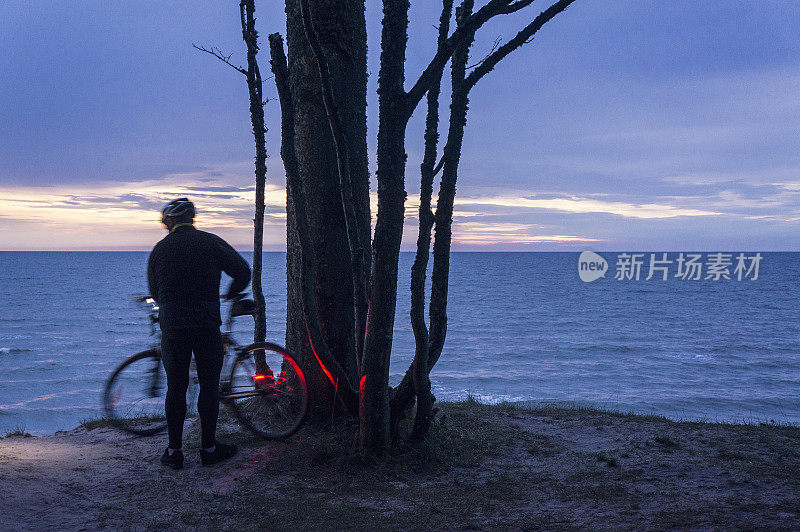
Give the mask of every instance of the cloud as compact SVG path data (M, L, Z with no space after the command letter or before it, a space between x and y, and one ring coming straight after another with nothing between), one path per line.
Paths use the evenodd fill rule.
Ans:
M198 175L188 174L171 175L161 179L124 182L104 182L87 185L69 185L44 187L0 186L0 249L93 249L105 247L115 249L146 249L162 235L159 213L162 206L172 198L183 196L196 200L199 226L219 233L236 245L251 245L254 188L249 186L232 186L218 183L228 177L208 181L208 171ZM270 184L266 192L265 247L278 250L284 246L285 230L285 190Z
M255 186L247 187L225 186L208 186L204 187L184 187L188 190L194 190L203 192L208 193L231 192L250 192L255 190Z
M532 195L529 190L508 190L498 194L497 189L465 186L456 197L453 222L453 249L560 249L596 243L611 245L620 241L620 221L624 221L626 237L639 240L646 234L668 238L683 231L696 231L712 224L720 228L734 220L792 224L800 220L800 212L797 208L800 183L788 180L783 182L761 184L727 183L713 191L701 186L693 196L696 185L681 185L685 195L665 195L643 198L637 191L612 193L574 194L552 190ZM158 221L160 208L170 199L185 196L195 200L198 208L198 226L216 232L242 249L251 247L254 188L244 176L222 171L220 177L208 177L215 172L205 169L198 172L184 172L150 180L41 187L0 186L0 249L75 249L122 248L147 249L164 233ZM265 249L285 249L285 188L268 184L265 214ZM419 195L412 194L407 198L403 250L415 249ZM373 220L377 209L377 193L371 193Z
M790 191L795 191L800 192L800 182L793 182L789 183L774 183L774 185L785 190Z
M559 245L570 244L584 244L603 241L601 239L572 235L534 234L540 227L536 224L509 223L499 222L454 222L453 242L460 245L473 246L517 245L534 244L555 244Z
M551 210L573 213L606 213L624 217L648 219L671 218L685 216L719 216L721 212L676 207L672 205L652 203L640 204L606 201L596 199L573 196L557 198L544 198L504 195L500 196L456 198L456 205L496 206L512 208L536 209Z

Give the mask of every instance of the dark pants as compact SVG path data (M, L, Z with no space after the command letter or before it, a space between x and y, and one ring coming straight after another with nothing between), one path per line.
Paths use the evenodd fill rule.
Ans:
M201 447L208 448L215 445L215 435L219 409L219 382L223 361L223 346L219 329L215 327L204 328L172 328L162 331L162 357L167 376L168 389L166 397L165 408L169 437L169 447L175 449L182 448L183 425L186 415L186 397L189 379L189 369L192 352L194 354L200 388L197 406L201 424Z

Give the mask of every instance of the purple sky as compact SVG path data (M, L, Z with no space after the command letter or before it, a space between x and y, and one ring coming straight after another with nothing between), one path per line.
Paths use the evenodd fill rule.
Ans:
M531 43L503 63L474 90L459 180L454 230L455 250L797 250L800 225L800 44L800 3L772 0L728 2L622 0L580 0L544 28ZM163 234L157 222L159 206L176 195L189 195L199 205L198 225L220 234L243 250L251 240L253 154L244 77L191 47L192 42L220 47L244 63L236 1L123 2L59 0L44 3L8 0L0 3L0 125L0 249L149 249ZM269 166L265 249L284 249L284 176L278 155L278 105L267 103ZM414 80L434 50L438 2L415 0L412 5L407 79ZM424 107L420 107L408 129L408 210L404 249L413 248ZM375 150L380 2L368 0L370 40L369 147ZM536 1L526 12L491 23L480 35L472 56L483 57L497 37L506 39L546 6ZM285 29L282 2L257 2L261 35ZM270 78L265 80L265 93L276 94ZM266 55L261 54L262 71L268 71Z

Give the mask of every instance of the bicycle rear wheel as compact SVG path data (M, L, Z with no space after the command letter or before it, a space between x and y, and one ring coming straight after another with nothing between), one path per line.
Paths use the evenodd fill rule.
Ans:
M130 433L140 435L152 435L164 430L167 426L164 409L166 390L166 377L161 360L160 349L151 349L136 354L123 361L110 376L106 384L103 397L104 412L113 426Z
M295 433L301 426L306 416L308 405L308 394L305 378L297 362L279 345L267 343L258 343L249 346L239 353L231 369L230 384L221 397L230 405L237 418L249 429L262 438L272 440L285 438Z

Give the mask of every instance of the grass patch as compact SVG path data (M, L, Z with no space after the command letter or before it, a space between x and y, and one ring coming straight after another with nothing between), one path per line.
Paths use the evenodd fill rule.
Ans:
M105 417L91 418L81 421L79 426L87 430L92 430L104 428L120 428L121 424L126 424L139 427L143 429L148 427L153 423L166 423L164 415L160 414L155 414L124 418L117 420Z
M659 435L654 438L654 442L663 448L667 450L672 450L680 447L680 444L674 439L668 435Z
M7 431L4 436L6 438L29 438L34 437L21 426L19 426L14 428Z
M89 418L81 421L79 425L80 428L83 428L89 431L102 428L106 428L113 427L113 423L110 419L103 417L99 417L97 418Z
M595 457L598 462L604 463L610 467L619 467L619 462L617 458L611 454L606 452L597 452L590 454Z
M414 444L400 439L381 459L363 457L358 453L357 420L346 418L339 420L332 426L326 428L310 427L303 430L299 437L312 437L317 441L313 453L303 446L287 446L285 458L296 464L302 473L313 474L323 474L354 480L368 474L371 484L380 481L399 481L420 475L433 476L445 473L456 467L477 467L484 459L501 454L523 431L496 415L509 410L507 405L489 406L468 400L463 402L440 404L441 413L432 424L425 440ZM412 420L407 418L401 425L401 433L409 434Z
M530 412L553 417L574 417L581 414L592 417L599 415L608 416L624 419L634 419L642 421L646 421L675 422L664 416L657 414L644 414L610 408L608 409L600 407L565 401L523 401L521 402L509 403L509 406L519 411Z
M442 412L432 424L427 438L416 445L400 440L381 458L365 458L358 453L357 421L345 418L326 428L307 426L287 443L271 444L270 463L254 475L268 479L277 496L270 496L269 512L254 514L246 509L263 505L265 494L261 484L243 486L236 493L220 498L219 510L230 516L251 516L248 520L237 517L225 527L249 526L283 529L331 529L346 525L348 529L393 528L419 528L421 522L428 528L467 528L475 526L473 514L507 512L509 501L525 495L518 487L528 477L507 472L496 475L483 475L480 470L486 460L503 456L526 434L503 414L515 411L514 405L487 406L473 400L456 403L436 404ZM292 523L278 523L275 516L292 516ZM454 521L453 510L460 507L462 517ZM400 432L407 434L410 430L410 419ZM291 475L277 473L283 469L291 471ZM545 446L547 441L537 440L536 445ZM429 487L421 490L421 482ZM230 511L238 506L242 511Z

